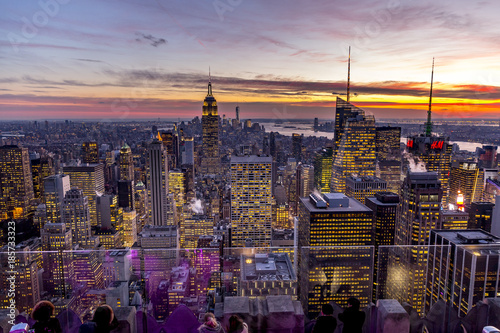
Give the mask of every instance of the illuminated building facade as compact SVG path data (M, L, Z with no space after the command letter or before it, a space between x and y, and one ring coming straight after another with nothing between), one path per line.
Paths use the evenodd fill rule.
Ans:
M291 296L293 300L297 300L297 278L288 254L286 253L260 253L256 254L250 255L241 254L241 261L240 282L238 296L246 296L252 298L256 298L260 296L275 295L287 295Z
M213 234L213 230L214 224L213 219L208 218L205 214L197 214L191 211L188 207L185 211L185 218L181 222L179 230L179 234L180 248L185 248L189 249L196 248L200 236L205 236Z
M97 142L84 142L82 145L82 163L97 164L99 163L99 151Z
M81 189L84 195L88 198L91 222L91 226L97 226L97 210L96 197L103 194L105 192L104 183L104 164L84 164L86 165L67 166L63 167L63 173L69 175L71 188L75 187Z
M44 191L44 179L50 176L55 174L54 166L54 162L52 156L40 157L42 158L31 159L31 166L33 181L34 193L35 199L42 199Z
M401 190L401 199L399 209L399 219L396 224L395 245L401 245L401 249L395 249L394 256L389 259L389 269L394 270L398 269L402 272L399 281L389 283L394 284L387 290L389 298L396 299L401 302L407 302L420 314L423 310L423 301L421 297L425 292L425 273L427 258L427 250L421 246L428 245L429 234L432 229L436 229L439 225L441 204L443 192L437 172L408 172ZM403 247L409 245L412 247Z
M17 309L22 312L30 313L34 305L41 300L40 291L41 282L40 280L42 271L37 264L37 256L41 256L41 244L39 239L32 238L16 245L15 250L15 275L16 280L15 304ZM7 246L0 249L0 308L5 309L9 308L11 296L9 296L10 290L10 278L12 276L12 270L9 266L8 250Z
M113 228L102 228L98 227L95 231L95 235L99 240L99 244L105 249L116 249L122 247L121 236L119 232Z
M204 100L202 111L202 149L203 153L202 164L202 173L217 174L220 170L219 141L219 131L220 133L219 118L217 108L217 103L212 94L212 88L210 80L208 86L208 93Z
M400 145L401 131L401 127L381 126L383 127L376 127L376 148L377 160L381 161L394 160L401 160Z
M62 217L61 221L71 228L72 236L72 244L74 245L78 244L83 247L91 246L91 229L89 208L88 199L80 189L75 188L66 192L66 194L63 202Z
M156 226L163 226L168 225L168 200L167 196L169 187L168 180L168 156L165 148L161 141L155 140L148 146L147 175L147 186L149 223Z
M128 180L133 181L134 179L134 164L132 152L130 147L126 144L124 144L124 146L120 149L119 158L119 170L120 180Z
M500 290L498 279L500 272L500 238L482 230L431 230L430 245L438 245L430 247L427 274L427 287L425 301L425 307L427 311L439 300L443 300L452 306L453 312L459 317L465 317L478 302L488 298L497 298Z
M400 198L397 194L390 192L378 192L372 197L365 197L365 205L373 211L375 228L374 233L375 256L374 263L374 299L386 299L386 290L388 254L385 250L379 252L379 246L390 246L394 245L395 239L395 225L398 218L398 210Z
M44 271L43 278L44 290L55 296L63 296L70 293L71 289L71 280L74 274L74 270L71 251L73 250L71 229L67 228L66 223L47 223L41 231L41 235L43 254Z
M461 203L457 202L461 193L463 197L462 205L469 207L472 203L481 200L483 192L483 186L484 170L478 167L477 163L473 162L456 162L451 165L449 179L449 204L457 205Z
M300 300L309 316L318 314L323 304L333 301L340 306L346 306L348 297L355 297L359 299L362 305L368 304L372 296L372 276L373 249L369 246L373 245L373 211L356 200L339 193L328 193L321 196L313 194L305 198L300 198L298 222L298 243L300 255L298 266L300 290Z
M0 146L0 219L15 218L21 218L26 217L31 213L34 197L33 182L28 151L26 148L10 145L6 146Z
M442 210L440 213L440 220L439 224L436 229L453 230L464 230L468 228L468 224L469 214L460 210Z
M346 189L346 178L351 175L364 176L375 176L376 162L376 146L375 141L376 137L375 126L375 118L372 116L365 116L363 110L356 108L357 115L351 118L345 119L340 141L335 140L338 145L335 153L330 186L333 192L345 193Z
M122 233L121 238L123 242L123 246L127 247L131 247L137 240L137 214L135 210L131 210L127 208L123 210L123 226L121 229Z
M334 139L334 149L335 155L339 148L343 134L346 127L348 119L354 118L358 115L364 115L364 110L360 109L349 103L349 102L337 97L336 102L335 118Z
M66 192L70 190L70 177L67 175L59 174L57 175L50 176L44 179L44 191L43 195L44 203L46 207L46 218L49 223L57 223L61 222L61 215L63 207L63 203L66 193ZM44 220L41 226L43 229Z
M244 247L246 239L252 239L256 247L270 246L271 240L272 206L272 188L273 184L272 169L272 157L268 156L262 156L253 155L249 156L231 156L231 170L230 174L231 180L231 209L232 247Z
M333 149L330 147L326 147L316 152L314 160L314 180L315 188L324 193L330 192L330 183L332 174L333 156Z
M345 194L363 203L365 202L365 198L370 197L374 197L375 193L387 191L387 182L379 178L372 176L367 176L359 177L350 175L346 179L346 190Z
M441 187L443 191L442 202L443 206L445 206L449 203L448 199L451 159L452 145L449 144L449 139L445 137L429 136L416 136L412 137L409 137L407 141L407 149L409 153L421 160L425 163L426 170L432 172L437 172L441 183Z
M178 169L174 169L169 171L168 178L169 176L169 193L173 195L176 207L178 212L182 212L183 207L186 202L186 193L185 189L186 181L184 172ZM179 214L181 219L184 214Z

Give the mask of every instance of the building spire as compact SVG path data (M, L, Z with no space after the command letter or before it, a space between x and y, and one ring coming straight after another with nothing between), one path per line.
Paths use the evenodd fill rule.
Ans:
M212 91L211 80L211 76L210 65L209 67L209 77L208 88L208 92L207 96L212 96Z
M351 48L349 45L348 67L348 71L347 86L347 101L349 104L350 100L350 56Z
M433 126L431 118L432 97L433 84L434 64L434 57L433 59L431 77L431 83L429 101L429 105L428 109L426 126L425 135L429 137L432 133L432 128Z

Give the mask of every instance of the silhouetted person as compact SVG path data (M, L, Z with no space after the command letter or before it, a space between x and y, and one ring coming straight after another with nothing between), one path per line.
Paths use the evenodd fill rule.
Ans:
M240 317L236 315L232 315L229 319L229 324L228 333L248 333L248 326Z
M101 305L95 310L94 315L92 321L81 325L78 333L108 333L115 328L118 327L118 322L114 315L112 308L108 305Z
M344 326L342 332L345 333L362 333L362 329L365 319L365 313L359 310L360 308L360 301L353 297L352 297L347 300L348 306L344 311L344 312L338 315L339 320L343 322Z
M219 322L218 323L213 313L207 313L205 314L204 319L204 323L197 330L201 333L215 333L213 332L220 333L225 333L224 329L222 327Z
M312 333L333 333L337 326L337 322L333 315L333 306L329 304L323 304L320 316L316 320L316 322L312 330Z
M53 304L49 301L39 301L34 307L31 316L36 322L32 327L35 331L35 333L62 333L62 329L58 319L56 318L51 318L54 313L55 308Z

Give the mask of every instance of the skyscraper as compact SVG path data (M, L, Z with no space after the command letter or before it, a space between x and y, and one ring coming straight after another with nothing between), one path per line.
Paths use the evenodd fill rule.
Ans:
M169 160L169 169L173 169L178 167L180 163L179 158L179 138L175 130L175 129L167 131L161 132L161 138L167 152Z
M454 162L450 168L449 183L449 203L456 206L459 194L462 194L463 198L463 205L470 207L471 203L481 200L483 189L483 184L484 170L479 168L476 162L461 161L463 162Z
M54 169L54 163L53 158L49 156L39 158L31 159L31 167L33 180L34 194L36 199L42 199L44 190L44 178L49 176L54 175L55 170Z
M74 245L78 244L84 248L93 245L90 243L91 237L91 233L90 216L88 200L81 189L74 188L66 192L63 204L62 222L69 226L72 234L72 244Z
M398 218L399 195L389 192L378 192L372 197L366 197L365 201L365 205L373 211L375 228L374 229L375 257L374 264L375 264L374 277L374 299L383 299L387 298L386 291L388 252L384 250L379 252L379 246L390 246L394 245L395 235L395 225Z
M99 151L98 147L97 142L84 142L82 145L82 163L96 164L99 163Z
M166 150L161 141L155 140L148 146L147 173L147 186L149 223L156 226L166 226L168 223L168 207L167 203L168 187L168 158Z
M119 206L125 208L135 209L135 185L134 168L134 164L132 152L130 147L125 143L124 146L120 149L119 160L119 171L118 192L118 196Z
M219 172L220 159L219 154L219 118L217 108L217 103L212 94L212 90L211 81L208 82L208 93L204 100L202 111L202 150L203 154L202 163L202 172L210 174L215 174Z
M380 127L376 127L376 145L377 159L381 161L394 160L401 160L400 145L401 131L401 127L383 126Z
M354 174L358 176L375 176L376 157L375 140L376 136L375 131L375 120L373 116L365 116L363 110L357 109L357 115L352 118L349 118L345 121L340 141L338 141L338 148L334 157L331 181L331 188L333 192L345 193L346 187L346 178Z
M69 175L71 188L75 187L81 189L84 195L88 198L91 222L92 227L97 225L96 197L103 194L105 192L104 183L104 164L81 164L83 165L67 166L63 167L63 173Z
M0 146L0 219L13 218L18 218L27 217L31 211L31 207L34 197L33 183L29 157L28 149L12 145Z
M55 296L64 296L71 293L71 280L74 274L74 268L72 258L72 235L71 230L67 227L65 223L47 223L41 231L43 255L44 271L43 276L44 290Z
M397 281L388 281L388 297L396 299L402 302L407 302L420 313L423 311L423 300L421 296L425 293L425 278L424 273L426 268L427 250L423 245L428 245L430 231L438 226L443 192L437 172L408 172L402 186L399 210L400 218L396 225L395 244L402 247L395 249L394 255L389 258L389 269L401 272ZM397 277L389 276L388 280ZM407 244L411 247L403 247Z
M303 135L298 134L293 132L292 137L292 154L295 159L298 163L302 161L302 147Z
M65 196L66 192L70 190L70 177L67 175L59 174L57 175L50 176L44 179L44 194L43 192L44 203L46 206L46 215L48 223L57 223L61 222L61 216L63 208L63 203ZM40 226L43 228L43 225Z
M448 196L449 174L450 170L452 145L449 144L448 138L444 137L430 136L415 136L407 138L407 151L419 160L423 161L427 171L438 173L439 178L443 192L442 203L445 207L448 203Z
M299 197L307 197L314 189L314 167L310 165L300 164L296 168L297 190L296 192L297 196L296 200L297 202Z
M437 136L433 135L433 125L431 117L432 97L434 66L434 58L433 60L428 112L427 120L425 124L425 133L419 136L414 136L408 137L407 144L407 148L408 152L418 159L424 162L427 171L437 172L441 183L441 187L443 191L442 202L444 206L448 204L449 181L449 177L451 158L452 145L449 144L449 138L442 136Z
M137 215L136 211L129 208L125 208L123 212L123 226L121 229L122 233L121 238L123 242L123 246L128 247L132 247L137 241Z
M231 215L232 237L232 246L239 247L244 247L246 239L252 239L256 247L270 246L271 240L272 204L272 157L251 155L252 156L231 156Z
M134 164L132 152L130 147L126 144L124 144L124 146L120 149L119 158L119 179L122 180L129 180L133 181L134 179Z
M333 154L333 150L330 146L325 148L323 148L315 153L314 162L314 182L315 188L324 193L330 192L330 184L332 173Z
M498 263L500 259L500 238L482 230L432 230L430 236L430 245L437 245L429 247L429 256L427 272L427 287L425 301L425 307L427 311L439 300L444 300L452 307L454 314L463 317L479 302L487 298L498 298L498 277L500 273L500 267Z
M300 284L300 299L306 312L311 316L319 313L322 304L334 302L341 306L346 306L348 297L357 297L363 305L368 304L372 296L372 265L373 255L371 245L373 245L373 211L359 202L340 193L327 193L322 195L312 194L308 197L300 198L299 205L298 229L299 263L298 268Z

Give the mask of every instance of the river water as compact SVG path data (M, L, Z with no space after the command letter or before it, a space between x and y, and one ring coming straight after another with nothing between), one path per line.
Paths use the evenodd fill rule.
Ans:
M319 137L323 136L333 141L334 136L334 132L315 132L312 128L312 124L293 123L295 124L280 124L276 125L275 123L258 123L265 128L266 132L277 132L283 135L288 136L292 136L293 133L304 134L304 136L315 136ZM451 144L455 143L459 145L460 149L472 152L475 152L477 147L481 147L484 145L482 143L472 142L450 141ZM401 138L401 142L406 143L406 138ZM291 126L296 128L290 128ZM290 126L288 128L285 126Z

